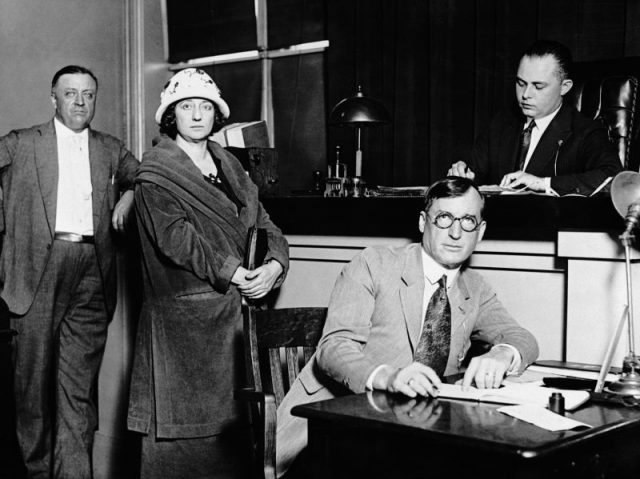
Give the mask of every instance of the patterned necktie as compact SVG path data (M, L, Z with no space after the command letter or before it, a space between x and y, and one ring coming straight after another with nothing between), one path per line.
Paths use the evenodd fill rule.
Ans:
M431 297L426 311L425 318L420 338L414 354L414 360L430 367L441 377L444 373L448 360L450 348L451 326L451 310L446 291L446 275L443 275L438 282L439 286Z
M529 124L522 132L520 141L519 158L518 164L517 166L519 171L524 171L525 163L528 151L530 146L532 130L536 125L533 119Z

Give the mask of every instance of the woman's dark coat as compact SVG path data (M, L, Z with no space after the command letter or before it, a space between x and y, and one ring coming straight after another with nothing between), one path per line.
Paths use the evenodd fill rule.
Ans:
M136 180L135 201L142 251L142 272L144 296L137 336L129 404L128 428L148 434L155 407L157 437L168 438L202 437L217 434L236 419L236 404L232 397L238 368L236 358L242 358L237 334L241 326L241 299L237 288L231 285L231 278L242 261L249 227L256 225L267 230L269 251L265 260L275 259L282 264L284 271L276 285L281 283L288 268L288 245L280 230L272 223L258 199L258 191L236 158L211 141L208 146L210 153L221 160L221 168L242 207L238 216L236 205L221 191L207 182L198 168L175 142L166 138L144 155Z

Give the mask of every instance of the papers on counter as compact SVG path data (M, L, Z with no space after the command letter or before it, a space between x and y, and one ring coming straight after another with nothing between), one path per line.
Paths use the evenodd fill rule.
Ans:
M507 406L496 409L500 412L535 425L550 431L557 431L568 430L580 427L584 427L591 428L589 425L569 418L555 413L539 406L527 404L512 406Z
M480 402L486 402L508 404L532 404L543 408L547 406L552 393L556 392L560 392L565 399L565 410L572 410L585 403L589 398L589 394L587 391L575 390L561 390L553 388L543 387L533 383L527 383L523 384L511 384L495 389L478 389L472 387L465 391L460 384L442 384L439 390L439 397L444 398L468 400L472 400Z

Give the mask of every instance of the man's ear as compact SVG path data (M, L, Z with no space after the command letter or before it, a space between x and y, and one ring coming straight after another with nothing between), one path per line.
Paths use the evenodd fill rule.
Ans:
M486 221L482 221L479 226L478 231L478 237L476 243L478 243L482 241L486 228Z
M55 95L52 91L51 96L51 101L54 108L54 109L57 108L57 100Z
M420 213L419 220L419 229L420 233L424 233L425 226L426 220L426 213L425 211L421 211Z
M573 85L573 81L570 79L566 79L562 81L561 88L561 96L563 96L570 91Z

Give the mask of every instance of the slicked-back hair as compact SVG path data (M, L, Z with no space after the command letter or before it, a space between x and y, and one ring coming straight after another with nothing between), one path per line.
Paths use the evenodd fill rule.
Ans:
M467 178L455 176L448 176L433 183L427 190L425 197L424 211L428 213L430 208L434 201L440 198L454 198L463 196L471 189L476 190L481 199L480 217L481 220L485 204L483 196L473 181Z
M97 78L93 72L89 69L85 67L77 65L67 65L59 70L55 73L52 80L51 85L52 90L54 89L60 77L66 74L86 74L90 76L94 81L96 85L96 90L98 87L98 82Z
M181 100L168 106L161 119L159 130L162 135L165 135L174 140L177 136L178 132L175 111L176 107L179 102L185 100ZM214 119L212 131L208 134L210 135L218 131L226 124L226 120L215 103L211 102L214 106Z
M522 57L543 57L548 55L554 57L558 66L558 74L561 81L572 78L573 70L573 61L571 52L566 46L558 42L549 40L538 40L528 47L523 53Z

